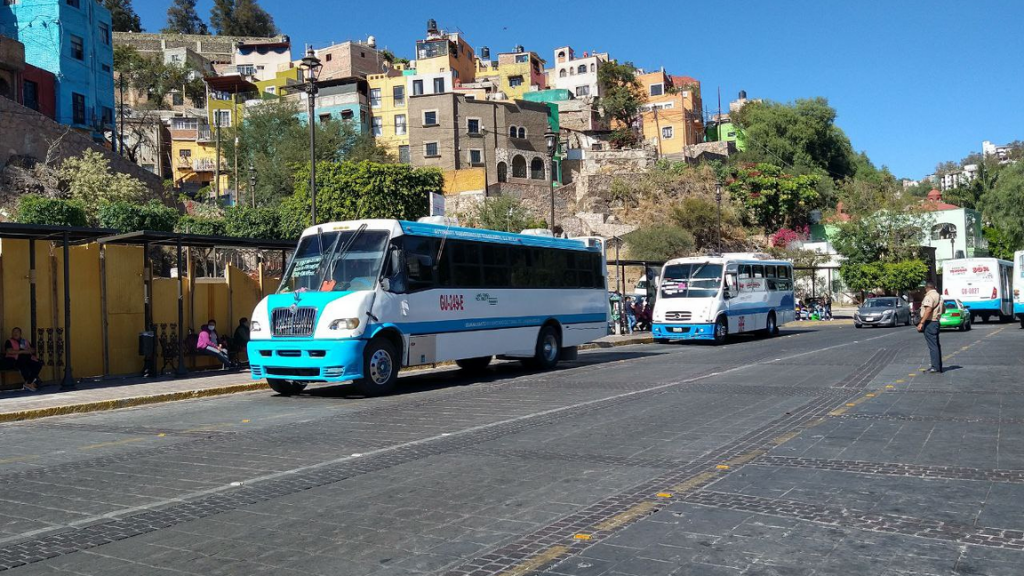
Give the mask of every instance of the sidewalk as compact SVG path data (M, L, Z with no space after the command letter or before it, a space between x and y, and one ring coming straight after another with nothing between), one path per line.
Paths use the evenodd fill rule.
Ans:
M265 381L252 381L247 371L205 371L193 373L188 377L177 379L169 375L156 378L135 378L99 381L88 381L80 383L75 391L61 392L56 385L43 386L35 393L24 391L11 391L0 393L0 423L78 413L101 411L166 402L191 399L267 389ZM580 346L580 350L649 343L653 340L647 332L626 336L607 336L591 344Z

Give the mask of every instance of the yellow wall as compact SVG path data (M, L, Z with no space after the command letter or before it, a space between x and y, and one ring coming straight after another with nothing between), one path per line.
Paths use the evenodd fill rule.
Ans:
M282 96L282 88L288 85L290 80L292 83L301 81L301 70L297 67L278 71L274 78L262 81L255 82L262 98L273 98ZM273 93L266 92L268 87L273 87Z
M448 170L443 173L444 183L444 194L456 194L468 191L482 191L485 189L486 175L484 167L456 170Z
M370 90L381 89L381 105L371 109L371 114L382 119L382 134L376 138L377 142L386 147L397 157L399 150L399 146L408 146L410 120L408 116L408 91L405 95L404 103L396 106L393 94L394 86L406 86L406 78L401 72L403 65L396 65L397 73L368 75L367 80ZM396 115L406 115L406 131L404 135L397 135L395 129L395 119Z
M109 245L105 249L107 333L110 374L129 374L142 371L143 366L142 357L138 355L138 333L144 330L143 252L141 247ZM102 375L102 368L98 373L80 374L78 366L72 364L76 376L93 376ZM72 307L73 313L83 304L73 295ZM102 331L98 335L102 340Z
M184 168L179 162L180 150L191 150L190 161L201 160L209 160L211 165L216 162L217 153L215 141L203 142L184 140L171 140L171 151L173 178L176 185L187 182L196 182L207 185L213 182L215 172L212 168L208 171L193 171L194 163ZM229 184L228 161L231 139L222 131L221 154L221 166L220 187L222 191L227 189Z
M462 37L452 38L455 42L457 51L461 47L461 51L457 57L450 53L448 55L425 59L417 59L415 64L416 74L438 74L452 70L458 71L458 81L465 83L474 81L477 67L475 53L470 45Z
M672 107L643 112L643 134L648 141L657 138L659 154L674 154L682 152L684 146L698 143L703 130L700 118L700 110L695 110L695 104L693 90L684 86L675 86L670 94L670 79L662 71L637 76L647 99L647 105L671 103ZM659 96L650 96L651 84L663 84L664 93ZM665 126L674 128L672 138L666 139L662 138L662 130Z
M70 248L70 272L69 276L72 293L71 317L72 321L71 341L72 347L71 366L75 377L91 377L103 375L103 353L104 347L101 330L102 321L100 269L100 250L97 244L84 245ZM63 251L59 245L55 251L57 270L56 278L58 298L57 305L59 321L63 324L64 312ZM133 342L138 330L134 330L131 335ZM131 353L136 354L138 349L133 349ZM123 339L117 338L114 342L119 342Z
M25 240L6 240L0 240L0 269L2 269L2 283L0 287L0 295L2 302L0 309L0 334L4 339L8 338L13 327L20 327L25 338L37 339L36 335L29 335L31 325L29 275L29 242ZM37 328L55 328L53 315L55 310L53 287L52 265L49 242L37 241L35 245L36 261ZM47 366L39 376L44 380L51 380L54 372ZM63 326L62 316L55 326Z
M499 90L503 93L508 100L521 99L524 93L530 90L531 66L529 62L519 63L503 64L499 65ZM524 82L516 88L509 85L509 78L514 76L521 76Z

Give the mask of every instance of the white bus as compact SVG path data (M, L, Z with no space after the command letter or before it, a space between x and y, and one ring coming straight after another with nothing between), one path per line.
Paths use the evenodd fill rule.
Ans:
M394 389L400 367L455 360L464 370L483 370L495 355L519 359L533 368L553 368L560 359L572 359L577 346L606 335L608 318L606 267L601 239L567 239L462 228L431 223L388 220L363 220L324 224L304 230L277 293L263 299L252 314L248 352L253 380L266 378L273 390L284 395L299 393L309 382L356 382L365 395L382 395Z
M943 295L961 300L972 315L972 320L980 319L986 322L991 319L1002 320L1011 319L1013 315L1012 284L1012 277L1013 262L992 258L947 259L943 264Z
M1013 295L1013 310L1014 314L1021 323L1021 328L1024 329L1024 250L1015 252L1013 264L1013 279L1012 283Z
M665 342L671 340L711 340L722 344L730 334L758 331L771 335L777 334L779 326L795 320L795 300L793 290L793 269L791 261L772 260L765 254L726 254L721 256L680 258L667 262L662 269L658 297L654 307L652 333L657 342Z

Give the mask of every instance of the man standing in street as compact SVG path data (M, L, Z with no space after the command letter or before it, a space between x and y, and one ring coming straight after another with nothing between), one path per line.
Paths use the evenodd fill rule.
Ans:
M926 285L926 293L921 304L921 319L917 327L918 331L924 333L930 356L931 366L927 373L942 373L942 355L940 341L939 321L942 309L941 298L936 289L934 282L928 281Z

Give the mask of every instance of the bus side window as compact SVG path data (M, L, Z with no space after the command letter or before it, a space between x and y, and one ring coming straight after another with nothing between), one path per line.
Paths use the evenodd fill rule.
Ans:
M764 266L762 265L753 265L753 278L765 278Z
M736 273L726 273L725 280L726 291L725 295L727 299L735 296L738 292L737 283L737 277Z
M746 279L751 278L751 265L740 265L739 268L739 279Z
M435 284L434 273L435 266L433 260L437 250L436 242L432 239L412 236L404 236L404 249L405 271L408 283L407 290L411 292L433 288Z

